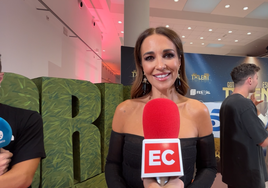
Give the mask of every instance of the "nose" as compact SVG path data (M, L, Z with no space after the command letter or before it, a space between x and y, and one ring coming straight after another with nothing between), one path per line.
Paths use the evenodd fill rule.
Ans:
M163 60L159 58L158 57L156 64L156 69L159 70L164 70L166 67L165 61L164 63Z

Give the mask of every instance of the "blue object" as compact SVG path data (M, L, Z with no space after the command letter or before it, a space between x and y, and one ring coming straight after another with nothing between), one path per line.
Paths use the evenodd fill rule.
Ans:
M0 116L0 148L2 148L6 146L11 142L12 136L12 130L8 122L2 118Z
M211 113L216 114L218 115L210 115L213 128L214 133L216 131L220 131L220 128L219 123L218 124L216 123L219 122L219 116L220 109L213 109L211 112Z

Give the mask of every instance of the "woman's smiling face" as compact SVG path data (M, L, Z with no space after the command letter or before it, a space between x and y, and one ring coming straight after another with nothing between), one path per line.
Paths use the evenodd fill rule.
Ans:
M158 34L154 34L145 38L141 46L142 67L143 67L144 74L152 85L152 89L156 89L162 91L173 88L174 87L174 83L178 75L178 72L181 64L180 57L179 57L175 46L172 41L167 38L166 36Z

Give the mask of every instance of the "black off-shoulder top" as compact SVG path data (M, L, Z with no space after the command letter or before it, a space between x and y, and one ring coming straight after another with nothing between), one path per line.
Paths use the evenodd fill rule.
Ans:
M123 187L132 188L144 188L143 183L141 177L141 166L142 144L144 137L136 135L123 133L119 133L112 131L109 152L107 158L105 173L107 184L109 188L112 187L119 188ZM190 188L196 187L201 188L208 188L212 185L217 173L216 166L215 154L214 145L214 139L212 134L204 137L184 138L180 139L182 156L183 161L184 175L181 179L184 183L185 187ZM197 171L194 169L197 168Z

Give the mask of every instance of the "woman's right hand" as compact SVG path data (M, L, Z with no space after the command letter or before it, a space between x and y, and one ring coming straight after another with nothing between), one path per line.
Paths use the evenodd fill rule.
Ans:
M168 183L164 186L162 187L156 182L155 178L143 178L143 183L145 188L184 188L184 184L182 180L179 179L179 177L170 177L170 179Z

